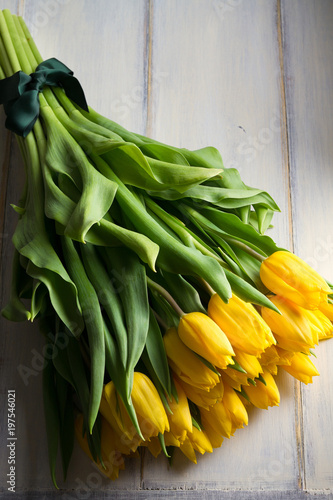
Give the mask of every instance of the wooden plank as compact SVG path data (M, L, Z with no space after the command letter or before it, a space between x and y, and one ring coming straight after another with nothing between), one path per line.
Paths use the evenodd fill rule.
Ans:
M156 0L151 3L151 25L152 41L151 74L166 74L165 78L152 82L148 103L148 133L162 141L191 149L212 145L221 151L226 167L237 167L248 185L267 189L279 203L283 213L276 216L273 235L282 246L290 247L289 231L288 170L280 62L279 29L276 2L211 2L195 0L189 10L187 1L167 2ZM156 460L147 455L142 482L145 488L190 488L203 490L213 488L220 490L235 489L296 490L298 483L298 469L294 420L293 381L282 374L279 378L281 393L281 405L266 412L251 411L249 427L240 431L211 455L200 456L196 467L178 453L171 469L162 456Z
M61 497L67 500L74 500L86 498L90 500L107 500L111 499L124 500L158 500L162 499L173 500L233 500L236 498L238 500L309 500L312 498L315 500L331 500L333 497L323 493L318 493L313 497L303 491L297 491L293 490L285 491L273 491L269 492L265 491L235 490L226 491L214 490L196 491L191 489L183 490L178 489L176 490L130 490L124 491L120 490L106 491L83 490L80 492L70 491L66 493L50 492L27 492L23 494L17 493L15 497L19 500L55 500ZM2 499L10 499L10 495L5 493Z
M89 103L99 111L133 130L145 132L162 141L190 148L213 145L221 149L226 167L236 166L247 184L267 189L279 203L283 213L275 218L274 236L280 245L291 248L289 217L289 198L291 194L295 235L295 251L332 280L332 240L325 227L331 208L332 176L329 163L333 151L329 132L332 128L332 65L330 56L332 8L327 0L282 1L284 36L283 52L279 35L278 1L192 0L190 10L185 0L164 2L157 0L144 1L126 0L122 2L102 0L95 2L68 0L8 2L3 7L19 5L45 57L57 57L71 67L84 86ZM154 498L253 499L301 499L309 497L299 486L314 494L316 499L332 498L333 476L332 436L329 431L333 417L331 379L332 340L320 346L318 364L321 376L313 385L302 389L301 399L294 404L293 383L288 376L278 376L282 402L280 407L265 412L251 411L249 426L209 456L200 457L198 466L191 465L179 454L171 470L164 458L150 459L147 452L143 470L138 459L129 460L116 483L101 478L81 451L76 447L67 482L60 494L54 493L49 476L41 397L41 375L36 369L37 353L42 352L42 340L35 325L10 323L0 319L1 385L0 421L5 422L7 389L16 389L18 405L17 487L21 498L38 499L62 496L69 498ZM4 239L1 305L8 299L10 279L11 237L17 218L7 203L17 202L23 180L18 151L15 146L10 161L4 231L9 236ZM20 364L32 368L37 372L25 385L17 369ZM292 189L290 194L285 121L285 111L288 118ZM7 457L1 453L1 496L5 498ZM4 134L0 136L0 161L4 152ZM286 76L283 82L280 59L285 64ZM1 450L6 449L5 437L2 433ZM287 109L284 108L284 84L286 89Z
M0 8L1 10L5 9L9 9L10 11L14 13L18 13L19 6L20 2L20 0L0 0Z
M36 43L45 57L56 57L70 66L81 81L89 103L102 113L109 116L129 128L144 133L145 113L146 1L100 1L97 9L95 3L78 1L65 2L57 0L53 2L39 2L31 1L21 2L21 13L33 33ZM1 366L2 384L1 427L5 421L7 389L15 389L17 401L17 490L23 492L32 491L53 491L48 465L47 448L43 413L40 369L35 368L43 348L43 341L36 324L12 324L1 318ZM112 482L102 476L76 445L65 487L61 479L60 463L58 470L59 486L75 491L78 496L86 487L90 491L97 487L100 491L116 489L138 488L140 484L140 458L129 459L126 463L126 468L117 482ZM7 195L8 202L17 202L20 193L23 168L16 146L15 156L11 159ZM2 277L2 306L8 301L11 270L12 245L9 237L4 252L4 273ZM6 211L5 230L11 238L17 218L12 209ZM29 377L27 387L18 372L19 364L33 369L36 373ZM4 475L1 479L1 491L6 490L7 454L2 452L0 464ZM2 433L2 449L5 449L6 436Z
M328 1L282 1L286 89L293 202L293 218L295 229L295 251L328 279L332 281L333 277L332 260L333 256L331 215L333 207L332 195L333 189L333 178L332 167L333 147L331 133L333 125L333 68L332 53L333 33L332 29L333 15L333 4ZM317 348L318 358L315 362L321 375L314 382L312 386L302 388L303 415L304 465L303 483L306 490L326 489L331 492L333 488L333 435L331 431L333 416L332 366L333 342L328 340Z
M72 69L84 88L88 104L101 113L133 131L142 132L145 126L146 116L145 107L146 91L146 28L147 16L145 0L134 1L128 0L121 2L114 0L101 0L97 3L86 0L54 0L52 9L47 8L48 2L42 2L37 6L35 0L26 0L24 6L24 17L44 59L56 57Z

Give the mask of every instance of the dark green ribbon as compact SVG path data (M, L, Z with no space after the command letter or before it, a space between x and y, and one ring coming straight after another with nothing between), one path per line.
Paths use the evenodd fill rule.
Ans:
M43 89L45 85L62 87L68 97L83 109L88 111L88 107L86 101L83 90L78 80L73 76L73 72L61 62L54 58L51 58L38 65L35 72L29 75L21 71L17 72L12 76L0 81L0 104L4 104L4 109L7 116L5 126L10 130L21 136L26 137L33 127L39 115L40 109L39 97L38 95Z

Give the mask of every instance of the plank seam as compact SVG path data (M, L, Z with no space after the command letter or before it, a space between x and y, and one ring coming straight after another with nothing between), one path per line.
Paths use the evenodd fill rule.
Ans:
M151 98L152 76L152 33L153 11L153 7L152 0L147 0L145 10L145 22L146 40L144 54L144 82L145 96L146 114L145 135L149 136L152 127L151 112ZM139 488L140 490L144 489L144 476L145 454L145 450L141 450L140 457L140 484Z
M20 0L18 3L17 11L17 15L22 16L24 12L25 8L25 0Z
M287 179L288 203L288 214L290 239L289 242L291 250L294 251L295 245L293 215L293 194L291 174L290 134L289 131L290 124L286 91L286 81L284 57L285 57L284 22L283 9L282 0L277 0L277 24L280 70L280 85L282 108L282 115L283 127L280 129L285 131L285 135L282 139L282 149L285 144L282 156L285 160L285 171ZM304 428L302 404L302 393L301 384L295 380L294 385L295 409L295 431L298 467L298 485L301 490L305 491L306 487L304 449Z
M292 215L293 209L292 191L291 182L290 156L289 145L288 120L285 83L284 62L283 31L282 11L281 0L277 0L277 29L279 53L280 75L280 84L282 115L281 117L283 126L281 128L281 133L282 157L284 162L285 172L287 180L288 204L288 218L290 230L290 238L289 243L292 251L294 251L294 240L293 236L294 230Z

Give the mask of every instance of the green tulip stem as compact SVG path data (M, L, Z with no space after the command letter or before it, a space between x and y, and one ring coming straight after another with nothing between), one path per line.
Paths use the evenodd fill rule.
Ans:
M213 296L216 292L214 290L207 281L201 278L200 277L200 281L203 285L206 290L209 294L211 296Z
M229 236L224 236L225 241L234 245L243 250L254 258L260 262L262 262L268 257L265 255L261 255L244 243L240 241Z
M6 77L1 65L0 63L0 79L4 79Z
M5 16L11 15L9 11L3 10L5 11L0 11L0 31L3 42L4 47L12 68L13 74L21 70L21 68L13 43L6 21ZM11 75L6 75L9 76Z
M152 310L153 313L156 319L160 325L164 330L166 330L170 327L167 324L156 311Z
M151 289L155 291L165 298L166 301L170 304L177 314L181 317L185 315L185 313L179 306L167 290L163 287L149 278L150 277L146 277L148 286Z

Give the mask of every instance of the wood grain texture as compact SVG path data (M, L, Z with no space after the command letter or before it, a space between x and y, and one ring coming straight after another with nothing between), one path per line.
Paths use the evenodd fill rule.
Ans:
M332 194L333 190L333 173L332 169L333 147L332 135L333 125L333 60L332 56L333 38L333 4L328 1L313 2L307 1L282 2L286 92L288 115L288 132L290 147L290 165L291 169L295 252L307 261L324 276L332 282L333 276L332 260L333 254L333 229L331 217L333 206ZM320 345L316 350L318 357L316 364L321 375L314 382L312 386L302 388L304 467L304 488L310 491L320 489L332 490L333 478L333 434L330 430L333 418L333 391L332 387L333 371L332 367L333 351L333 342L327 342Z
M98 111L132 130L149 135L164 142L194 149L210 145L220 149L226 167L237 167L247 185L265 189L275 198L281 209L274 219L273 236L281 246L293 249L332 281L333 236L331 223L333 182L332 99L333 88L332 35L333 8L330 0L190 0L80 0L0 0L0 8L8 8L23 15L44 57L56 57L72 68L84 87L88 102ZM178 453L172 469L165 458L152 459L146 451L143 461L131 458L115 483L104 479L76 446L66 485L59 481L62 491L54 493L49 475L37 353L42 353L43 345L36 325L10 323L0 318L0 368L1 384L0 429L4 430L6 390L15 387L18 401L17 495L19 499L40 500L46 498L150 499L161 498L262 500L297 500L311 497L328 500L333 498L333 447L331 427L333 418L332 373L333 340L319 346L316 363L322 376L302 389L287 373L277 376L282 399L279 407L265 411L251 410L249 427L239 431L211 455L200 456L196 467ZM12 251L11 238L17 219L8 202L18 202L23 180L18 148L12 143L7 182L3 170L0 176L1 187L7 183L6 198L1 197L0 210L4 206L3 271L1 278L1 306L8 300ZM6 468L5 437L2 431L0 462L0 496L6 499ZM2 166L7 142L3 113L0 117L0 161ZM25 385L17 369L20 364L31 368L36 372Z
M254 490L250 491L232 490L228 491L214 490L195 490L191 489L183 490L178 489L170 490L142 490L128 491L116 490L108 492L102 491L84 490L78 491L56 492L52 491L44 492L33 492L17 493L15 497L20 500L56 500L60 498L67 500L79 500L87 498L90 500L107 500L117 498L117 500L155 500L163 499L172 500L273 500L312 500L332 500L332 495L325 493L317 493L312 497L308 492L291 490L287 491L272 491L268 492L264 490L258 491ZM11 494L5 493L1 498L9 499Z
M277 13L276 2L250 2L224 10L221 2L194 1L190 10L186 0L171 2L156 0L151 3L152 35L152 75L166 75L152 83L149 103L151 119L147 133L165 142L192 149L212 145L220 149L226 167L237 167L246 183L266 189L277 199L282 211L276 218L274 235L281 245L289 247L288 186L284 121L281 100L281 83ZM148 455L143 474L144 488L186 487L199 488L283 489L296 488L298 483L298 469L294 420L293 383L288 377L281 376L279 381L282 394L280 407L265 412L251 411L249 428L237 431L232 439L224 441L222 447L209 456L199 457L199 466L185 463L181 454L178 455L171 469L162 456L157 461Z
M20 12L32 32L37 45L45 58L56 57L72 68L84 87L88 102L102 113L110 116L130 129L143 133L145 128L146 36L146 2L135 2L99 1L98 10L93 3L72 0L68 2L47 2L38 4L34 1L20 2ZM19 403L18 412L17 486L19 490L53 490L49 472L42 401L40 363L39 370L34 366L43 349L43 342L36 325L10 323L1 317L1 340L4 354L2 386L4 403L1 407L1 424L5 422L6 398L6 389L15 388ZM140 487L140 459L129 460L124 472L116 483L110 482L94 469L90 461L76 445L66 488L80 490L85 483L91 489L96 481L100 489L134 489ZM10 207L6 214L6 231L9 235L3 257L5 265L1 283L3 287L1 301L2 306L8 300L10 283L12 246L10 239L15 227L17 218ZM22 162L17 161L19 153L15 147L15 156L12 160L7 191L7 202L17 202L21 189L17 182L22 176L23 169ZM37 373L30 377L25 385L17 370L20 365L33 369ZM6 453L1 453L2 488L6 488ZM59 463L57 476L61 479L61 467ZM64 486L60 479L60 487Z

